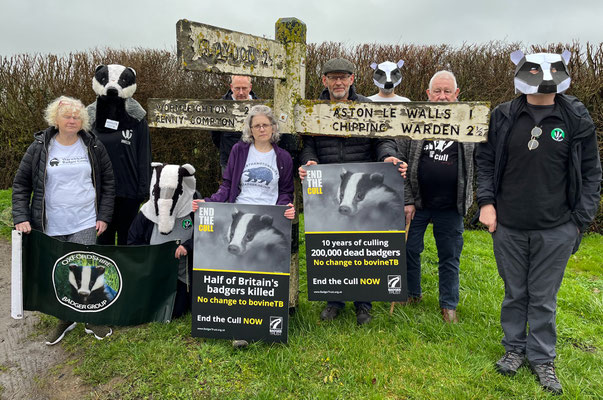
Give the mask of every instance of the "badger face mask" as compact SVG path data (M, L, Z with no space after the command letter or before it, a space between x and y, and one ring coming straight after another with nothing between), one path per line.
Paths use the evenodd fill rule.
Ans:
M519 49L511 54L511 59L516 66L514 82L516 93L531 94L539 94L562 93L569 88L571 80L567 65L572 53L565 49L562 54L540 53L525 55Z
M176 218L180 218L188 214L192 211L192 202L196 183L194 175L195 169L189 164L185 164L181 166L175 165L164 165L161 163L152 162L151 164L153 171L150 188L150 199L142 206L141 210L147 218L158 225L159 232L163 234L169 234L173 229Z
M380 64L373 63L369 66L376 71L373 73L373 81L375 85L381 89L391 90L401 83L402 77L400 69L403 65L405 61L400 60L396 63L386 61Z

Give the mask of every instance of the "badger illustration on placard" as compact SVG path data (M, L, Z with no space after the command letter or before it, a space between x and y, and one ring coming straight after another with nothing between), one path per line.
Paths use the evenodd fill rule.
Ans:
M106 284L104 277L105 268L101 266L91 267L78 265L72 262L69 266L69 282L71 286L71 299L80 304L98 304L105 300L108 302L112 301L116 295L116 291Z
M351 172L343 169L341 173L341 180L337 197L339 201L339 214L357 221L359 226L378 229L392 229L401 225L397 218L403 210L404 202L396 191L384 183L384 176L380 173L369 173Z
M261 215L250 213L241 212L235 208L227 235L228 245L228 252L243 261L250 270L256 270L262 267L273 266L277 270L274 272L287 272L289 267L290 248L284 234L273 226L273 218L268 215Z

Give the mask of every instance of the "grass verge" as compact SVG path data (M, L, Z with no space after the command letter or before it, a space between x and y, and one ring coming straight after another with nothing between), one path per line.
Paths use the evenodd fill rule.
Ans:
M461 299L458 310L461 322L457 325L446 325L441 322L438 305L437 251L429 228L423 255L423 279L424 301L417 305L396 307L391 317L387 303L374 303L374 319L368 326L356 327L354 310L349 304L339 319L329 323L320 322L318 316L324 303L307 302L305 263L305 243L301 243L300 307L290 321L288 345L254 343L242 351L234 350L227 340L195 339L190 336L191 315L168 324L157 323L116 329L110 338L99 342L84 333L81 324L63 340L65 349L71 353L69 364L90 389L89 397L97 399L135 399L146 398L179 399L537 399L548 398L527 368L522 368L514 378L503 377L494 371L493 364L503 353L499 315L503 292L502 281L497 274L490 235L483 231L467 231L461 263ZM557 370L566 393L560 398L598 399L603 391L603 304L601 279L603 266L603 236L594 234L585 237L579 252L571 257L559 295L557 321L558 344ZM10 192L0 190L0 211L10 207ZM43 316L39 331L51 329L55 318ZM0 220L0 233L5 237L10 234L10 225Z
M413 306L397 306L389 316L389 304L375 303L373 323L357 328L353 309L348 305L341 317L330 323L320 322L318 316L323 304L308 302L305 284L305 263L302 255L302 278L299 310L290 322L289 345L270 345L255 343L243 351L234 350L227 340L195 339L190 337L190 316L168 324L153 324L119 329L107 340L100 342L84 335L81 326L66 338L64 347L79 359L74 371L96 390L90 395L95 398L133 398L324 399L534 399L547 398L528 369L523 367L514 378L501 377L493 368L493 362L502 355L501 332L498 319L503 292L502 283L496 271L489 234L482 231L466 231L462 260L460 324L444 325L439 314L437 292L437 260L434 242L428 230L423 263L424 302ZM603 236L593 235L586 238L580 253L572 257L559 296L558 319L558 373L563 384L566 398L597 398L603 391L602 375L603 315L600 274Z

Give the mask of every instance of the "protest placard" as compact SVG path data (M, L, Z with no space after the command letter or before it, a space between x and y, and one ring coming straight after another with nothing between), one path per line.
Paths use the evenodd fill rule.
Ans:
M309 300L345 301L401 301L407 297L406 281L404 204L403 179L394 165L386 163L360 163L356 164L322 164L305 167L308 173L303 183L308 293Z
M272 206L216 203L202 203L195 215L195 222L193 278L192 335L198 337L253 340L263 340L269 342L286 342L288 335L288 315L289 277L291 242L291 221L284 217L285 206Z

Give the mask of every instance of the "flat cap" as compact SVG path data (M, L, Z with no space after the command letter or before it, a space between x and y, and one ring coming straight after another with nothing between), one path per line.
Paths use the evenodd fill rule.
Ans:
M346 72L351 74L355 74L355 67L353 63L346 59L342 58L333 58L326 62L323 66L322 70L322 74L325 75L332 72Z

